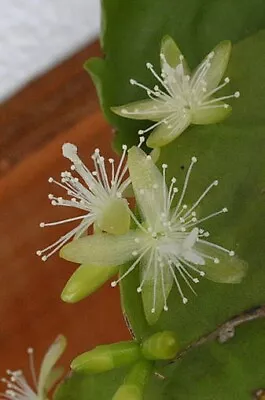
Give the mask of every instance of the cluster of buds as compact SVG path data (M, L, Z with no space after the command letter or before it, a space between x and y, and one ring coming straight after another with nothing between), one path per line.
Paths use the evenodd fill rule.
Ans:
M135 341L123 342L107 345L102 345L97 347L92 350L82 354L72 361L71 367L74 371L81 372L85 374L98 374L118 368L131 368L125 377L123 383L113 395L112 400L142 400L143 398L146 385L152 373L154 373L154 362L161 360L172 360L176 355L179 349L177 338L175 333L170 331L164 331L156 333L145 340L140 344Z

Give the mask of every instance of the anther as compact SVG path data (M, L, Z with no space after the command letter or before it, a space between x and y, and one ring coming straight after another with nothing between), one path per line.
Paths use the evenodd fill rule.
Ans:
M238 91L237 90L234 94L235 99L236 98L239 98L240 96L240 92Z
M140 293L142 292L142 288L141 287L137 287L137 292Z
M234 256L235 254L235 252L234 251L230 251L229 254L230 256Z
M116 287L117 286L117 282L116 281L112 281L111 283L111 287Z
M184 297L183 300L183 304L187 304L188 303L188 299Z

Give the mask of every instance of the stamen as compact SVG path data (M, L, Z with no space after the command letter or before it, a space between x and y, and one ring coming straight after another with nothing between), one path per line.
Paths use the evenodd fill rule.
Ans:
M184 198L189 181L189 180L193 166L197 161L197 158L192 156L191 163L187 172L184 183L181 195L178 203L174 213L173 216L173 218L176 217L177 214Z

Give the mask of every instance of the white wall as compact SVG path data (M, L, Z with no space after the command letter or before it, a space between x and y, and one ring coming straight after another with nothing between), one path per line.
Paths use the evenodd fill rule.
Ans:
M96 36L99 30L100 10L100 0L0 0L0 100L7 98L32 78L48 69L81 47Z

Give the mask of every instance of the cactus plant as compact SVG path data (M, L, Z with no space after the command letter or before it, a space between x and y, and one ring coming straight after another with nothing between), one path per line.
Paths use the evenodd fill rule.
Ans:
M104 233L82 237L62 248L60 256L83 265L69 282L62 296L65 301L77 301L89 294L116 272L119 265L122 308L133 335L135 354L128 363L123 345L118 345L119 355L111 356L111 347L103 346L79 357L73 364L76 371L56 390L54 400L112 399L223 400L261 398L265 388L264 357L265 254L264 237L265 207L265 29L265 3L260 0L172 0L130 0L102 0L102 20L101 43L105 57L87 60L85 66L96 86L103 114L115 129L115 147L119 153L122 145L137 146L140 134L150 132L156 121L167 120L168 112L164 103L159 105L159 117L151 108L156 101L172 101L158 88L156 79L170 93L168 83L177 84L179 78L186 89L177 91L177 100L193 113L175 134L165 138L164 131L148 141L146 146L141 143L143 150L129 150L128 164L141 222L123 205L128 231L128 212L136 226L120 237L109 232L109 221ZM140 296L141 282L146 278L139 275L139 267L130 260L140 254L134 247L142 238L136 233L139 226L148 233L149 223L161 209L153 205L165 200L155 196L152 189L162 189L166 179L169 187L169 203L178 209L177 198L171 197L176 178L185 195L185 205L191 209L199 197L197 214L205 220L203 231L193 229L174 255L178 261L174 264L185 281L191 276L184 269L182 261L196 272L201 272L200 283L187 303L175 275L176 285L162 273L160 291L156 297L158 313L154 307L149 309L157 283L156 278L151 278ZM194 112L186 98L201 84L215 81L207 105L225 106L221 101L240 91L241 97L232 103L232 112L229 116L223 111L214 115L208 110L206 114L202 111L203 99ZM223 249L234 249L238 257L233 266L234 276L228 258L224 260L222 269L210 268L205 259L212 259L219 265L220 259L211 253L192 249L200 234L207 236L211 231L211 243L222 243ZM151 152L151 148L162 146L156 166L145 167L145 158L133 161L133 152ZM166 347L162 340L157 344L156 336L172 330L177 339L169 361L165 355ZM204 199L201 195L210 184L219 180L219 187ZM160 68L161 40L163 53L167 62L160 78L156 73ZM97 373L93 373L93 361L99 354L103 361L108 359L108 368L98 366L101 361L97 357ZM191 87L188 73L180 49L196 77ZM225 214L217 220L203 218L217 210L225 210ZM168 243L161 242L168 252L159 253L160 247L154 250L162 258L172 250ZM140 87L143 81L152 103L146 102ZM199 160L190 177L190 159ZM221 90L217 101L211 98L216 86ZM77 360L85 360L86 368L75 368ZM163 173L163 165L167 165L167 175L161 180L158 169ZM225 52L217 59L211 51L218 52L225 47ZM211 55L196 71L196 67L207 54ZM107 269L103 274L94 272L105 265ZM214 77L207 75L211 62L215 63L211 73ZM159 347L158 356L150 357L157 345ZM83 269L89 264L95 268L88 273ZM223 72L225 79L225 85L218 86ZM127 117L137 114L136 119L123 118L125 108ZM231 57L228 61L229 44L228 39L232 44ZM201 99L207 90L203 85L200 93ZM105 246L107 255L97 256ZM79 286L79 275L86 277ZM147 187L139 186L145 178ZM154 258L152 251L147 268ZM167 279L168 285L163 287L163 279ZM154 164L152 157L147 155L147 159ZM211 280L202 279L207 273ZM158 232L152 232L156 241ZM192 277L193 284L200 280ZM187 175L191 182L187 188ZM147 116L146 121L142 121L145 112ZM88 287L90 275L92 288ZM146 255L146 248L139 260ZM140 168L145 170L141 178Z

